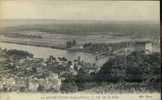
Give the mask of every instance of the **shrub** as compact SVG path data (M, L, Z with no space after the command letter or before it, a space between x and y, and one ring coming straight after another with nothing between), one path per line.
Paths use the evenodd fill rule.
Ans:
M26 51L17 50L15 49L11 49L13 50L8 50L7 53L9 56L13 56L19 59L23 58L30 57L32 58L33 56L34 55Z
M66 92L77 92L78 91L78 87L76 83L74 82L76 81L70 80L64 80L61 87L61 91Z
M111 59L102 66L100 71L96 74L96 80L101 81L108 81L115 82L123 80L130 82L140 82L145 81L152 82L160 82L160 55L159 53L155 53L148 55L147 55L143 52L134 52L127 56L119 56L112 59ZM126 62L128 63L124 64L124 57L126 58Z

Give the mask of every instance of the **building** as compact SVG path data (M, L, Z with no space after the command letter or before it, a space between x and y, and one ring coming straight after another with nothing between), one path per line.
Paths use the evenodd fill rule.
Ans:
M134 47L135 51L144 51L146 53L144 54L148 54L152 53L152 42L148 41L136 41L138 42L134 42Z
M153 45L151 41L128 41L130 42L125 42L125 47L124 51L125 49L125 54L129 54L134 51L145 52L145 54L149 54L153 52L152 49L153 51L153 46L152 48Z
M145 52L146 54L154 52L153 51L153 45L150 41L149 43L146 43L145 46Z

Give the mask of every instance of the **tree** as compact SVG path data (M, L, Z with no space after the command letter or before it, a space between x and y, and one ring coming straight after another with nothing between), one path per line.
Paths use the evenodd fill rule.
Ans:
M72 44L74 46L77 44L75 39L74 41L73 39Z
M13 50L8 50L6 53L11 57L15 57L16 59L20 59L28 57L32 58L33 56L34 55L26 51L17 50L15 49L11 49Z
M68 79L64 80L62 84L61 89L63 92L77 92L78 91L78 87L74 80L71 80Z
M100 71L96 74L96 80L99 81L111 81L112 79L112 74L111 76L112 68L112 62L110 61L108 62L107 62L102 66Z
M100 71L96 74L96 79L100 81L111 81L109 82L116 81L114 82L118 81L123 80L130 82L140 82L145 81L156 82L160 82L160 55L159 53L155 53L148 55L147 55L143 52L137 52L135 51L127 56L127 62L125 65L122 60L124 59L125 55L121 56L118 56L112 59L111 59L102 66ZM123 76L122 75L127 77L121 77L119 76ZM124 70L123 72L122 74L122 70ZM118 74L121 73L120 75ZM117 74L119 75L114 75Z

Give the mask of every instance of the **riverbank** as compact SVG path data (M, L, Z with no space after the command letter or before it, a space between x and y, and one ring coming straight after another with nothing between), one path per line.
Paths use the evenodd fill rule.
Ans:
M67 48L66 45L62 44L57 44L59 45L52 43L45 43L42 41L38 42L37 40L37 42L34 40L35 41L31 40L29 41L25 40L21 41L23 40L11 40L13 39L9 40L11 39L3 40L5 39L0 39L1 44L2 43L15 44L16 44L24 46L29 46L38 47L50 49L61 50L66 51L71 53L74 52L72 53L77 53L79 52L83 54L84 53L88 54L89 56L89 54L94 56L94 59L96 55L98 59L103 59L109 57L106 55L99 55L98 57L98 54L101 54L95 50L91 50L86 48L84 48L81 46L83 45L78 44L78 45L71 48ZM81 49L80 47L81 47L82 47ZM44 43L41 43L42 42Z
M26 39L16 38L12 38L1 36L0 37L0 42L7 43L17 44L22 45L34 46L41 47L51 48L53 49L64 50L72 52L81 52L88 53L92 54L96 56L100 55L103 56L108 56L115 50L121 49L123 48L127 48L127 44L130 43L135 44L133 43L143 44L143 47L141 48L144 48L144 41L146 45L147 41L148 43L152 43L152 51L155 52L160 52L160 50L159 43L157 41L153 40L138 39L132 40L127 39L129 40L114 41L106 42L107 43L85 42L85 44L82 40L82 42L79 42L75 45L69 48L66 43L70 40L66 40L62 41L49 40L44 38L40 39L30 39L32 38Z
M16 44L23 45L36 46L41 47L45 47L55 49L67 50L65 46L60 46L62 45L59 46L47 44L43 44L38 42L37 43L35 42L29 41L31 42L27 41L20 41L22 42L15 41L11 41L5 40L7 41L3 40L0 40L0 42L5 43Z
M35 58L41 58L46 59L50 56L53 55L51 56L58 57L65 57L70 60L72 61L78 58L78 57L85 62L93 63L97 63L100 66L105 63L108 59L108 58L109 57L105 58L98 59L98 61L95 60L95 55L91 54L92 53L79 52L75 52L64 50L59 49L55 49L43 47L33 46L25 45L21 45L17 44L9 43L0 42L0 48L3 49L12 50L14 49L19 50L26 51L33 54Z
M5 43L16 44L20 45L33 46L41 47L55 49L61 50L65 50L71 52L78 52L87 53L95 55L97 54L93 52L92 51L77 47L78 48L67 48L65 44L57 44L59 45L52 43L45 43L42 41L36 41L38 42L31 40L29 41L25 40L21 41L23 40L18 41L20 40L11 40L13 39L9 40L11 39L3 40L5 39L0 39L0 42Z

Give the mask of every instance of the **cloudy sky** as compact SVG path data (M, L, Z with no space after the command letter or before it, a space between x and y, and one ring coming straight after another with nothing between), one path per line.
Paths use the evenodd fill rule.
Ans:
M59 0L61 1L55 0L0 0L0 19L46 19L67 20L123 20L140 20L159 21L160 13L159 8L159 1L90 1L86 0L78 1L80 0L75 1L71 0Z

